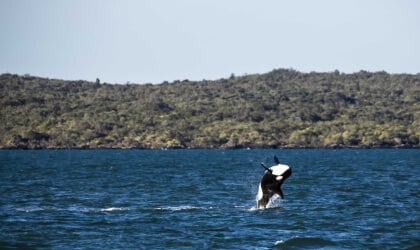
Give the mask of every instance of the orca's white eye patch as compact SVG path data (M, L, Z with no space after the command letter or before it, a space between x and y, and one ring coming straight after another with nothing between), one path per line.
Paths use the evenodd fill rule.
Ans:
M282 180L283 178L283 176L277 176L276 179L278 181Z

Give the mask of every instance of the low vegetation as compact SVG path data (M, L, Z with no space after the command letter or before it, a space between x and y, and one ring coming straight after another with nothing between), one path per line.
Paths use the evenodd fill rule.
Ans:
M0 148L204 148L323 147L419 147L420 131L420 74L389 74L385 72L370 72L362 71L352 74L344 74L337 71L329 73L303 73L288 69L278 69L265 74L255 74L210 81L177 81L158 84L112 84L82 81L70 81L9 74L0 75Z

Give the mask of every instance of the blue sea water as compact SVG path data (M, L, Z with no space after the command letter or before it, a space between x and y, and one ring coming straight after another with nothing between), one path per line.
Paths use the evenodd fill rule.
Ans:
M0 151L0 249L207 249L420 249L420 151L407 149L333 150L289 150L78 150ZM292 167L293 175L283 183L284 200L275 200L269 209L255 209L255 199L259 181L264 171L260 166L260 162L272 166L274 154L278 156L281 162Z

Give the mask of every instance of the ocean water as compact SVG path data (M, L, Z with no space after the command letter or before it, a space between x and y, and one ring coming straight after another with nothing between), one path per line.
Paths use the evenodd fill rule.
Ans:
M248 249L420 249L420 151L407 149L333 150L288 150L78 150L0 151L0 249ZM269 209L256 209L255 199L260 178L264 174L259 162L272 166L274 154L278 156L281 162L292 167L293 175L283 183L284 200L274 200Z

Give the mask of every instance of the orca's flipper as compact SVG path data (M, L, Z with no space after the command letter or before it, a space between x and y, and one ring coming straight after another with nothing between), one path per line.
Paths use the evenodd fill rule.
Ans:
M274 161L276 165L280 164L280 162L277 156L274 156Z
M268 168L262 163L261 162L261 166L266 170L271 173L272 173L272 170Z

